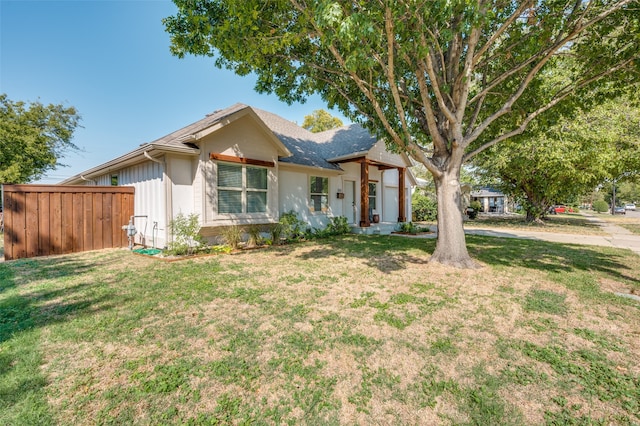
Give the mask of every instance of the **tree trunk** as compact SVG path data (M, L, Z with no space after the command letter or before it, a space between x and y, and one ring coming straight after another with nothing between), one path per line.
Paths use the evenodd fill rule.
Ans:
M470 256L467 250L463 222L463 215L461 203L461 187L459 181L459 173L447 171L438 178L434 178L438 205L438 231L436 248L430 261L460 268L478 268L479 266Z

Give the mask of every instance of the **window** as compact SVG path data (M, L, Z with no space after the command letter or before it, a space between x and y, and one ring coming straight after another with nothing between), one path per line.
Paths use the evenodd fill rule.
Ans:
M112 175L111 178L111 186L118 186L118 175Z
M310 197L311 203L310 208L311 212L327 212L328 210L329 189L328 178L324 177L310 176Z
M218 189L218 214L266 213L267 205L267 168L218 163L217 183Z
M376 210L377 208L377 183L375 183L369 182L369 209L372 210Z

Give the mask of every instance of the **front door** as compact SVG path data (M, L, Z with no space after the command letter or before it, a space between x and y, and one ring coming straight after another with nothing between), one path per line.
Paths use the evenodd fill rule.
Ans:
M344 189L343 210L343 214L347 219L349 224L356 224L356 207L355 202L356 198L355 189L355 181L345 180L344 183Z

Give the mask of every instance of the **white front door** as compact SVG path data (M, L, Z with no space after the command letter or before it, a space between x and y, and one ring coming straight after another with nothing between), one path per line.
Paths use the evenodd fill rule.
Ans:
M349 224L356 224L356 206L355 201L356 197L355 190L355 181L345 180L344 185L343 214L347 219Z

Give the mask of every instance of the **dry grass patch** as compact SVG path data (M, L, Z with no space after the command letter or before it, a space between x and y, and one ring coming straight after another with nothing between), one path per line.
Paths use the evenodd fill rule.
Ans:
M398 238L350 236L235 255L165 264L117 250L0 265L0 274L8 284L0 290L0 304L23 309L24 314L10 316L3 309L4 340L0 340L0 376L6 384L20 379L10 365L19 365L21 357L40 357L29 369L44 378L28 392L0 384L0 398L17 389L32 406L1 401L0 423L10 423L29 409L52 424L120 423L125 424L359 424L382 423L415 424L489 424L638 423L640 309L633 301L614 297L610 290L617 285L640 289L639 258L625 251L557 245L549 243L469 237L469 249L485 268L467 272L426 263L434 241Z

